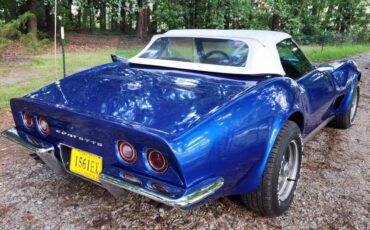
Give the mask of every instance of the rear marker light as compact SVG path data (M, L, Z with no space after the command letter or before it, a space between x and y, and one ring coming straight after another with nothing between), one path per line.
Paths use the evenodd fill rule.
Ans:
M150 166L154 171L159 172L163 172L167 170L167 162L163 155L158 151L156 150L149 150L147 154L147 159Z
M140 179L128 173L122 173L122 178L128 181L138 185L141 185L142 183Z
M23 112L22 115L23 122L25 126L29 129L32 129L34 126L32 116L27 112Z
M28 142L34 145L38 145L37 141L32 137L28 135L25 135Z
M43 117L38 117L37 121L38 123L38 127L42 134L47 135L51 132L50 131L49 126L45 119L41 118Z
M153 189L162 193L169 194L169 190L160 184L155 182L152 182L150 185Z
M136 161L137 155L135 150L133 146L127 142L122 140L118 142L118 149L119 153L123 160L127 162L128 163L132 163Z

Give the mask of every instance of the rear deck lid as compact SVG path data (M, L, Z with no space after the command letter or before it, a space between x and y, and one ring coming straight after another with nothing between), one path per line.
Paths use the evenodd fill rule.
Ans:
M235 98L241 93L264 79L259 77L245 77L240 80L231 79L213 75L171 70L133 67L120 63L110 63L74 75L40 89L26 96L27 98L53 104L58 107L90 114L97 117L111 118L120 121L128 122L171 135L175 135L185 131L192 126Z

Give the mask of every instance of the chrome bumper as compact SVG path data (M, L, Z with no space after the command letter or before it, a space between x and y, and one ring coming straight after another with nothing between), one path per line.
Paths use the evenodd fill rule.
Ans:
M178 208L184 209L192 206L208 198L223 186L224 182L223 178L216 178L202 183L188 193L176 199L144 188L121 179L117 179L105 173L101 173L100 178L101 186L109 191L113 196L118 197L123 194L127 190L139 194L164 204ZM50 144L36 138L32 137L33 143L29 143L20 136L24 136L28 140L30 136L22 131L18 131L13 127L2 132L1 135L10 140L24 147L39 156L47 166L53 170L58 175L64 175L67 173L61 162L55 157L53 145Z
M224 183L223 178L218 178L208 183L201 186L190 193L179 198L175 199L169 197L143 188L139 186L123 180L119 180L113 177L103 173L100 173L100 181L103 187L116 197L118 197L126 190L142 195L151 199L167 205L182 209L193 206L203 200L215 193Z
M24 135L26 138L28 134L22 133L14 128L10 128L10 129L5 130L0 134L9 140L24 147L34 153L39 157L40 157L43 162L58 175L64 175L65 171L59 160L55 157L54 151L54 147L48 143L32 137L32 139L35 143L33 144L29 143L20 137L20 135Z

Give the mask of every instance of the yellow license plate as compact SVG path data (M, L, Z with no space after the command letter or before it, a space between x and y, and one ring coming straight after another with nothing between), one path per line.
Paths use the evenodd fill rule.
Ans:
M98 156L73 148L72 147L69 169L72 172L87 178L94 181L99 182L99 175L102 170L102 158Z

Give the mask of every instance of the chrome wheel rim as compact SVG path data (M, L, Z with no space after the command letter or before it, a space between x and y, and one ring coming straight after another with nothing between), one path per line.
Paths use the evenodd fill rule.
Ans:
M356 113L358 104L358 93L357 89L354 93L353 98L351 104L350 114L350 118L351 122L353 122L355 118Z
M280 202L284 201L288 198L292 191L294 187L294 183L296 182L297 178L299 163L299 158L298 145L296 140L292 140L289 144L281 162L281 165L279 174L278 185L278 198Z

